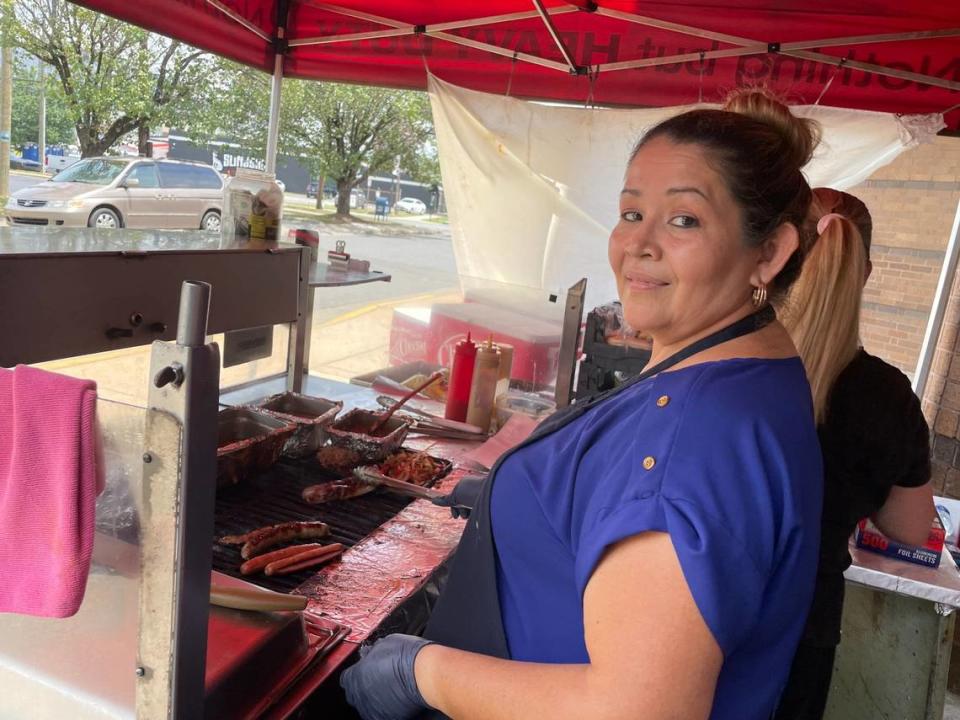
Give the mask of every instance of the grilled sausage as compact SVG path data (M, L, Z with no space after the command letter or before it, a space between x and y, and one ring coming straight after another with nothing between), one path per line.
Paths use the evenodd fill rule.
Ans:
M336 543L315 550L311 550L267 564L265 572L268 576L292 574L306 568L321 564L340 556L344 549L342 544Z
M295 521L293 522L287 522L255 529L243 534L235 535L230 535L221 537L218 542L225 545L242 545L252 540L257 536L272 531L297 526L322 527L326 528L326 524L321 522L303 522ZM317 537L322 537L329 533L325 533Z
M274 561L293 556L307 551L324 547L322 544L309 544L295 545L261 555L248 560L241 565L240 569L241 575L249 575L262 570L269 564Z
M241 551L241 557L246 560L262 553L270 547L297 540L309 540L322 538L328 536L330 532L328 525L322 522L315 521L313 522L289 522L263 528L251 532L241 536L228 536L220 541L244 538L244 542Z
M341 550L334 553L304 560L298 563L283 568L275 573L277 575L288 575L312 567L325 564L340 557L343 551Z

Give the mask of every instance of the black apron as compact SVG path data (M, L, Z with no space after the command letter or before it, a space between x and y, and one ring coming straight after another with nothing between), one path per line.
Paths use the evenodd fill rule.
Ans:
M768 305L758 311L709 336L695 342L653 367L615 388L594 397L585 403L572 405L558 411L541 423L527 439L503 455L493 466L472 512L452 562L449 578L427 625L424 637L446 646L509 660L509 653L502 622L497 583L495 554L490 513L490 503L494 481L499 467L512 454L576 420L592 407L611 396L651 377L704 350L763 328L776 318L773 308ZM423 719L446 717L437 711L431 710L419 717Z

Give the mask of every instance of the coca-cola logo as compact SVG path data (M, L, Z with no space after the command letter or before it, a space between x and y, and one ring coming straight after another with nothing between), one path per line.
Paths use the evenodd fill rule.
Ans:
M409 357L413 356L419 358L425 356L426 352L426 343L423 339L412 336L403 336L398 338L394 345L394 351L399 355L403 357Z

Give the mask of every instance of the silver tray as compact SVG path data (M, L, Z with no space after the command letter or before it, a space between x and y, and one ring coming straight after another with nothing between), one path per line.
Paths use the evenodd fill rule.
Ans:
M281 453L287 457L302 458L314 454L328 439L327 429L343 407L342 402L304 395L292 392L285 392L268 397L252 405L296 426L296 430L286 441Z

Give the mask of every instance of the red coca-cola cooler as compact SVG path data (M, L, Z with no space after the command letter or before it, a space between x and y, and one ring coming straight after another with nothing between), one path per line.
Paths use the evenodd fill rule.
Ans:
M562 329L561 323L521 313L511 309L479 302L468 302L455 304L438 304L431 307L397 308L394 312L391 329L390 352L390 365L421 361L450 367L455 346L470 332L475 342L482 342L492 335L495 342L511 344L514 348L511 378L541 386L552 384L555 380Z

